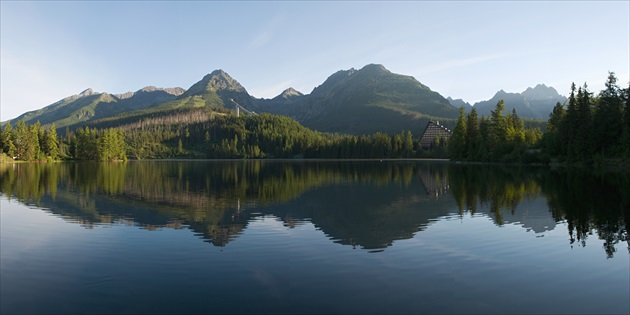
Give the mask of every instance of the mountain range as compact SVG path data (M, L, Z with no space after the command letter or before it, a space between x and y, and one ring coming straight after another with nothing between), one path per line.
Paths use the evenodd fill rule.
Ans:
M289 87L273 99L255 98L237 81L222 70L215 70L187 89L146 87L134 92L119 94L101 93L88 89L76 95L68 97L38 110L25 113L10 122L25 120L29 125L38 121L43 125L54 123L57 128L73 128L84 125L98 126L102 121L107 121L109 126L114 122L123 118L127 121L170 111L197 109L224 112L235 107L234 102L251 111L289 116L309 128L321 131L351 134L368 134L376 132L395 133L405 130L420 134L429 120L438 120L448 126L454 126L460 105L470 109L469 104L459 100L447 99L412 77L393 73L381 65L371 64L359 69L342 70L333 74L307 95ZM558 95L554 88L539 85L519 94L499 91L491 100L474 104L479 114L488 116L499 98L506 100L506 110L516 108L519 116L546 119L556 101L564 102L565 98Z
M563 103L568 99L560 94L552 87L549 87L543 84L539 84L532 88L530 87L521 93L510 93L500 90L489 100L478 102L471 106L470 104L460 99L453 100L449 97L448 99L451 105L458 107L464 106L468 113L474 106L479 116L490 116L491 112L495 107L499 100L505 100L505 114L515 109L519 117L523 117L546 120L548 119L550 113L557 102Z

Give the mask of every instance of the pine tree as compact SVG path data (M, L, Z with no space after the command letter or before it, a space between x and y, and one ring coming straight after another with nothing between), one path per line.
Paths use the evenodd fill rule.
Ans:
M586 83L583 87L579 89L576 101L576 129L574 131L574 144L573 149L577 159L582 160L586 160L592 157L593 153L592 138L592 114L590 94L588 91Z
M40 159L41 157L41 151L39 141L39 137L41 126L38 120L35 124L29 126L28 129L25 147L24 152L24 160L28 161Z
M507 140L517 143L523 143L525 139L525 131L524 124L523 120L519 118L515 108L513 108L512 112L507 115L506 120L508 125Z
M50 157L50 158L54 160L58 158L59 154L59 141L57 135L56 129L54 123L52 123L48 131L46 132L45 133L45 137L44 141L46 150L46 155Z
M2 131L1 139L0 141L2 141L1 151L5 153L10 157L16 156L15 155L15 150L16 150L14 142L14 135L12 127L10 122L8 122Z
M502 113L505 108L504 101L500 100L493 111L491 111L490 124L491 127L489 140L488 144L488 148L491 152L490 158L495 161L500 159L503 155L507 153L508 149L506 145L508 142L508 136L509 132L507 119Z
M456 125L450 138L448 144L448 150L449 158L456 160L465 160L466 158L467 147L466 138L466 121L465 110L462 105L459 112L459 116Z
M480 137L478 115L476 109L473 107L469 113L466 120L467 150L467 156L468 160L476 161L480 161L480 151L479 153L481 139Z
M27 125L26 125L25 121L21 120L16 123L14 140L15 148L15 154L16 158L20 160L24 160L24 154L26 147L28 143L29 134Z
M622 133L623 101L620 91L620 89L617 85L617 80L614 73L610 72L606 83L605 84L605 89L600 92L599 101L596 107L594 118L593 130L594 142L597 146L597 152L603 156L610 155L615 155L620 150L620 141Z
M574 83L572 83L571 88L571 92L568 100L568 104L565 117L562 124L561 129L561 141L566 144L565 154L568 160L575 160L576 143L575 136L575 130L579 128L577 108L577 101L575 93L576 91L576 87Z
M480 161L490 161L491 158L490 151L492 147L492 126L490 120L483 116L482 117L479 124L480 142L478 153L478 157L480 158Z
M546 152L553 156L566 155L566 145L561 140L562 124L566 114L563 105L559 102L557 102L549 116L549 119L547 123L547 127L545 135L545 146Z
M403 156L408 158L412 156L413 154L413 139L411 131L408 130L405 136L403 143Z

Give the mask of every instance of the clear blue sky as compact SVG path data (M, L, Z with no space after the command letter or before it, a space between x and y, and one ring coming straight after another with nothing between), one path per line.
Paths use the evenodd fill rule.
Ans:
M290 86L306 94L333 73L341 69L360 68L369 63L382 64L392 72L409 75L446 97L461 98L471 103L491 98L496 91L520 92L539 83L552 86L565 96L572 81L581 86L586 81L594 92L601 89L609 71L615 71L622 87L628 85L630 74L630 1L567 1L477 2L473 1L363 2L197 2L142 1L126 2L109 1L93 2L16 2L2 0L1 4L1 105L0 122L13 118L24 112L40 108L88 88L101 92L120 93L137 90L147 85L187 88L215 69L222 69L236 79L255 97L271 98Z

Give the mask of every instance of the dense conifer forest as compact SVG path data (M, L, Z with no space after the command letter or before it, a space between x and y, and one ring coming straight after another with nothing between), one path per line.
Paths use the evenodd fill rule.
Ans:
M489 118L484 117L478 118L474 108L467 116L462 109L448 146L449 159L463 161L535 163L543 163L556 162L565 163L602 164L605 160L614 161L630 160L630 111L629 88L621 89L613 72L610 72L605 84L605 89L596 94L589 91L586 83L578 88L572 83L570 97L565 104L556 104L547 122L547 127L544 134L537 129L525 128L523 120L518 117L516 111L503 115L505 105L502 100L497 103Z
M95 160L104 161L134 159L176 158L216 158L231 159L254 158L384 158L421 157L431 153L419 151L410 131L392 135L377 133L371 135L357 136L322 133L308 129L288 117L265 114L257 116L237 116L222 114L208 114L201 111L185 111L166 117L147 119L124 126L98 129L87 126L66 131L64 136L58 137L53 124L46 129L37 123L30 126L21 121L14 128L8 123L2 131L2 151L6 160L8 156L22 161L68 159L73 160ZM206 117L192 119L201 115Z

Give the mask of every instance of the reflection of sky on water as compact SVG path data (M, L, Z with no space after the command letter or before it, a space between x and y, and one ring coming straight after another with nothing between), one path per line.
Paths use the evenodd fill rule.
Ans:
M209 246L190 230L165 228L154 231L123 224L101 224L89 229L62 219L43 210L0 198L2 217L2 293L9 306L20 305L22 311L41 311L39 305L51 310L71 310L99 309L108 312L191 312L212 309L218 312L292 311L385 313L390 312L411 313L415 311L465 313L504 313L516 310L520 313L576 313L627 312L630 308L622 303L630 293L627 284L630 279L629 256L622 253L608 260L601 251L602 241L593 236L586 247L573 248L569 247L566 223L559 223L542 238L520 223L497 225L494 219L481 211L459 215L453 203L446 215L434 218L411 238L394 240L393 245L377 253L331 242L330 236L307 220L292 228L275 215L254 215L239 236L224 247Z

